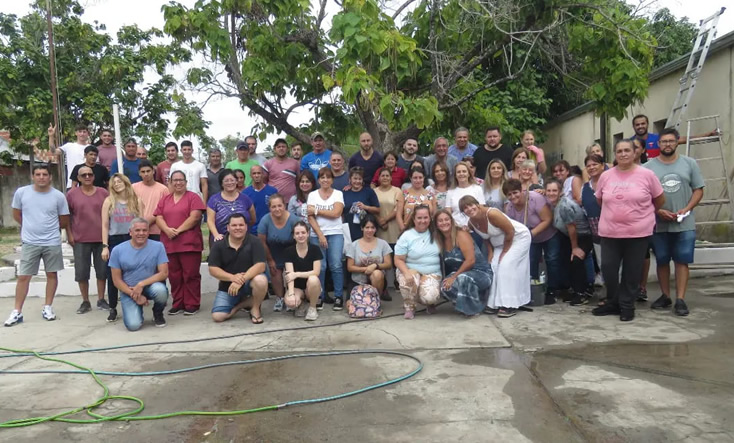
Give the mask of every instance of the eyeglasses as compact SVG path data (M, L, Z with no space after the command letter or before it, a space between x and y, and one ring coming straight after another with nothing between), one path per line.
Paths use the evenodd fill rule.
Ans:
M79 177L85 178L94 177L94 174L92 173L82 173L84 174L79 174Z
M677 141L675 140L660 140L659 143L661 145L672 145L677 143Z

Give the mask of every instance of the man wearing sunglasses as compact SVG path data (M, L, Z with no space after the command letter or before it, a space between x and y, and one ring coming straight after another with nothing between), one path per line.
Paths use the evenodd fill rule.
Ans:
M89 283L91 267L93 262L97 284L97 291L98 299L95 307L100 310L109 310L109 306L105 299L106 265L101 256L103 248L102 239L102 206L109 193L104 188L95 186L97 182L96 175L93 169L85 163L76 168L76 178L81 185L72 188L66 195L71 219L71 235L68 241L73 248L74 258L75 280L79 286L83 301L77 311L79 315L93 310L89 298ZM98 165L104 172L106 177L107 171L104 166ZM96 151L94 156L96 161Z
M78 165L75 165L71 173L72 188L80 186L80 181L78 176L80 168L87 167L92 170L94 177L93 186L102 188L106 188L109 180L109 173L107 169L104 165L97 163L99 151L97 147L93 145L88 145L84 150L84 154L85 162Z

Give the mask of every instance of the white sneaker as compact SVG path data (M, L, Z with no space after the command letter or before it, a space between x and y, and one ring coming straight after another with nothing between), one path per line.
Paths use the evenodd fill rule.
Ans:
M8 319L5 321L4 326L9 327L23 322L23 314L17 310L13 310L10 315Z
M319 315L317 309L309 306L306 314L305 319L307 321L314 321L318 319Z
M302 301L302 303L296 308L295 312L295 316L298 317L302 317L306 316L307 310L309 306L309 305L306 301Z
M51 305L44 305L42 312L42 316L45 320L50 321L56 320L56 316Z
M604 281L602 276L600 272L599 274L596 274L594 281L594 285L597 287L603 287L604 285Z

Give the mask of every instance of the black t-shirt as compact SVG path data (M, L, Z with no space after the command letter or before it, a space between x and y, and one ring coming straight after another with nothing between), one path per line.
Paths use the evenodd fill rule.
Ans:
M313 244L309 243L307 253L305 257L301 259L296 250L296 245L287 248L284 253L285 263L292 263L294 268L294 272L309 272L314 269L313 265L315 261L324 259L322 253L319 247Z
M476 177L483 179L485 179L486 171L489 164L492 160L497 159L502 160L508 170L511 168L511 161L513 153L513 149L509 146L502 144L496 150L488 151L483 143L474 153L474 159L476 170Z
M109 173L106 167L98 163L96 163L92 168L94 175L94 181L93 183L95 187L107 188L107 184L109 180ZM72 171L70 178L73 181L79 182L78 176L78 172L81 167L88 166L84 163L75 166Z
M261 240L257 237L248 233L239 249L232 248L229 243L229 235L225 235L223 239L213 243L208 260L208 265L220 268L225 271L231 274L246 272L256 263L266 263L266 254ZM227 281L220 281L218 288L221 291L227 292L231 283Z

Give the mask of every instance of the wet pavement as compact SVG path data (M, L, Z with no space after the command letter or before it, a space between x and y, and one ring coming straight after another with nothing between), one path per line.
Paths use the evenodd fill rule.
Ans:
M321 442L428 442L463 441L604 442L733 441L734 356L733 277L694 279L689 292L690 317L680 318L669 312L652 312L642 303L634 322L622 323L613 317L593 318L590 306L572 307L562 303L504 319L486 316L467 319L454 313L449 305L440 306L437 316L418 315L412 322L398 317L305 330L294 330L190 343L161 345L73 355L67 359L101 370L132 371L158 371L218 362L271 357L292 353L363 349L396 350L421 359L425 368L410 380L341 400L231 417L179 417L156 421L112 422L86 425L53 423L0 431L2 441L52 441ZM415 368L415 361L395 355L367 354L296 359L245 366L229 366L182 374L137 378L102 376L113 394L139 396L145 400L144 416L180 410L238 410L277 404L292 400L334 395L397 377ZM197 317L168 317L168 328L152 328L149 310L143 330L128 334L120 322L107 325L103 311L76 316L77 298L60 296L55 303L59 321L46 323L40 319L40 299L27 300L24 325L0 329L0 344L7 347L64 350L111 345L233 335L265 330L307 326L292 316L265 311L265 326L252 326L244 313L225 324L213 324L206 313L213 299L208 293ZM0 374L0 421L53 413L92 402L102 391L88 375L60 375ZM0 369L28 370L59 367L33 358L0 359ZM325 310L316 325L345 322L346 314ZM99 409L104 415L126 410L131 404L114 400ZM401 312L397 300L386 304L387 315ZM0 299L0 315L11 309L11 299Z

